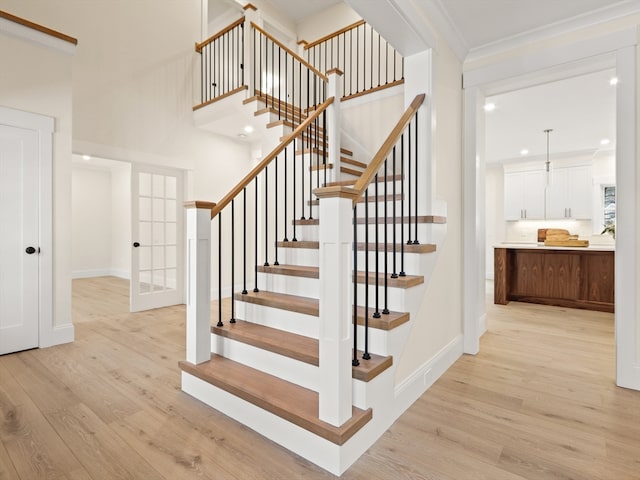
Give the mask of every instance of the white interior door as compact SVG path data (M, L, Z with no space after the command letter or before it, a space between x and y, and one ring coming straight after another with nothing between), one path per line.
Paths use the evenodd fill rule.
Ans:
M130 308L132 312L145 310L183 303L184 267L183 250L183 173L179 170L167 168L134 164L132 170L132 241L130 297Z
M39 343L39 257L39 206L38 135L36 131L13 127L0 124L0 227L2 231L0 238L0 355L36 347Z

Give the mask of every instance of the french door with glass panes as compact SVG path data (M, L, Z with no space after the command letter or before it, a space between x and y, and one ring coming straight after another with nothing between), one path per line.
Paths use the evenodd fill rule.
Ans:
M183 253L183 174L180 170L154 166L134 164L132 170L132 241L130 297L130 308L131 312L153 309L183 303L184 268Z

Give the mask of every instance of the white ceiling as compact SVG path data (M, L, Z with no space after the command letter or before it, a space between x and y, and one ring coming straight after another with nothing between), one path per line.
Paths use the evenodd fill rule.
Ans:
M486 125L486 158L488 163L532 160L546 155L546 136L542 130L554 129L550 136L550 148L551 156L567 155L575 153L592 154L602 149L612 149L615 145L615 86L611 86L609 82L613 75L613 70L606 70L511 92L487 98L487 102L495 103L495 111L485 113ZM605 146L600 145L601 139L610 139L610 144ZM527 155L520 155L522 149L530 150Z

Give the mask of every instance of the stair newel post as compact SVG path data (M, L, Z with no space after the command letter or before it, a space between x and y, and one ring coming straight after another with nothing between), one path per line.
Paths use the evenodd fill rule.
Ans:
M315 195L319 198L319 217L325 221L320 220L319 241L319 274L320 290L319 313L319 366L320 370L319 407L319 419L339 427L352 416L352 388L351 381L352 357L353 291L352 287L353 275L353 204L359 193L351 187L334 186L314 190Z
M262 17L258 12L256 7L251 4L247 4L244 8L245 21L243 31L243 66L242 64L244 82L248 87L249 95L252 96L258 88L255 80L260 77L255 75L260 72L256 72L256 59L257 55L255 41L255 32L251 26L252 22L262 28L263 24ZM250 65L253 71L249 70Z
M188 274L186 308L186 360L191 363L197 364L209 361L211 356L210 323L211 305L211 211L215 207L215 203L196 201L185 203L186 213L187 253L187 269Z
M341 164L340 160L341 156L340 133L341 128L340 119L340 100L342 96L342 80L343 72L337 68L333 68L327 72L328 81L326 98L334 97L334 102L327 108L326 113L324 136L325 146L328 142L328 157L326 161L333 164L333 170L330 174L332 178L328 181L338 180L340 176L340 172ZM325 183L327 181L325 176Z

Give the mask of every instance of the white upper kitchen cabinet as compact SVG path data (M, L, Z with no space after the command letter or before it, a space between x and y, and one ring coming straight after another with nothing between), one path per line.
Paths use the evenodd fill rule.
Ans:
M571 167L556 168L552 170L551 181L546 194L546 219L568 219L587 220L592 218L592 166L575 166Z
M504 210L505 220L509 221L520 220L539 220L545 218L545 197L546 175L544 171L540 170L535 170L531 171L526 171L505 173L504 178Z

